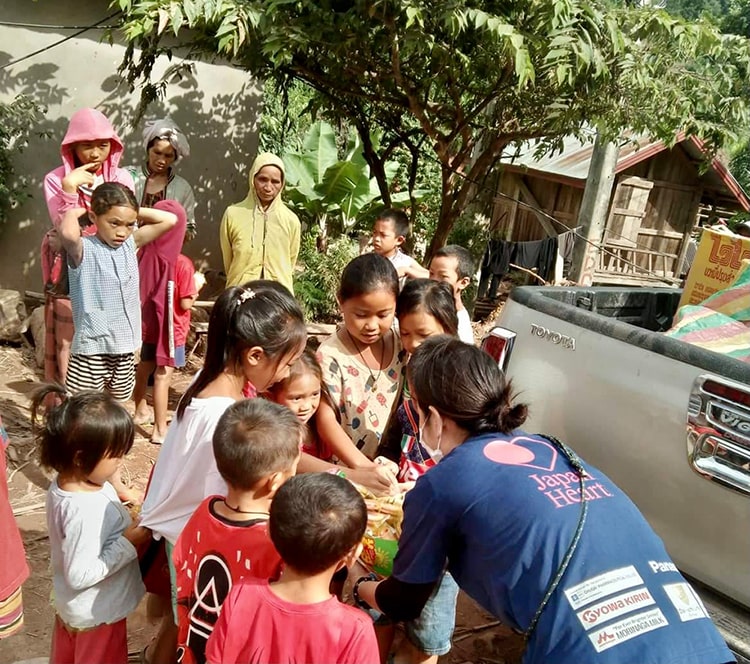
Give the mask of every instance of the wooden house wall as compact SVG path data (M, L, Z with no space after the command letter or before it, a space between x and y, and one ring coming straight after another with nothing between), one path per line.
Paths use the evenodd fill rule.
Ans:
M505 170L500 178L499 191L511 198L499 197L494 206L491 230L492 237L515 241L527 241L542 240L548 236L534 211L523 203L528 202L519 185L519 178L524 183L542 210L557 220L551 224L561 233L567 228L575 228L583 194L583 189L526 174Z
M659 153L649 160L642 162L622 173L618 177L638 176L649 180L655 183L648 199L645 216L642 221L637 240L639 248L671 254L678 256L682 247L686 233L690 232L696 215L702 190L701 182L696 166L692 164L683 150L678 146L671 150ZM645 266L646 259L643 255L637 261Z
M701 205L713 200L716 193L704 189L706 183L684 149L678 145L672 149L663 151L617 175L615 183L634 177L653 182L640 227L635 228L632 238L634 248L648 251L631 253L628 257L644 268L652 261L651 270L674 275L680 270L679 265L687 237L700 215ZM557 220L553 225L561 232L566 228L576 228L584 191L583 183L578 187L548 179L538 174L521 172L511 168L504 169L499 180L498 191L508 197L497 197L493 212L490 233L494 237L511 241L531 241L544 239L548 235L534 211L524 204L530 202L523 191L525 186L540 208ZM729 215L728 209L723 209L712 214ZM658 260L652 255L648 252L659 252ZM617 222L615 218L612 231L616 231Z

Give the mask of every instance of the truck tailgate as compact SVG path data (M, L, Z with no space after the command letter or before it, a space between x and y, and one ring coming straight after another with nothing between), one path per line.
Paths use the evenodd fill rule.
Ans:
M706 370L653 349L661 341L652 339L650 344L634 343L633 338L653 334L622 323L616 336L583 327L574 315L563 317L528 307L510 298L498 323L517 334L508 369L521 400L530 403L530 417L525 429L558 435L592 464L602 469L631 497L666 544L671 555L684 572L746 607L750 607L750 497L699 476L689 464L687 449L687 415L692 385Z

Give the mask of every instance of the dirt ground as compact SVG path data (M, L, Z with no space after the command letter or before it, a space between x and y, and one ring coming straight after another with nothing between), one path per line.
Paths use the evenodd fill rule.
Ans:
M36 367L33 350L24 346L1 345L0 350L0 412L11 441L8 451L8 480L11 504L23 537L32 575L24 586L25 628L20 634L0 643L0 664L39 659L33 664L42 664L48 655L54 613L50 603L51 577L49 566L49 547L44 509L45 495L51 477L37 464L30 424L29 398L41 380L41 373ZM520 638L501 626L463 594L459 601L453 650L439 661L444 664L514 664L519 661L522 642ZM159 448L149 443L147 430L137 428L135 446L124 462L123 480L140 490L144 489L150 470L158 455ZM145 600L128 620L129 646L132 661L138 661L138 654L154 635L157 628L146 618ZM178 373L173 385L172 402L176 402L197 366Z

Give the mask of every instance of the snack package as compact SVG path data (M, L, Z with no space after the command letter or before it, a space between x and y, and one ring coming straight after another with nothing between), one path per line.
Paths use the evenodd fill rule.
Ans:
M363 538L363 551L360 557L361 562L369 569L381 576L388 576L392 573L393 563L398 547L398 539L401 533L401 525L403 517L403 493L393 496L387 496L377 497L366 488L356 485L359 491L365 500L368 513L368 520L367 529Z
M738 235L717 232L706 228L703 233L684 288L679 307L699 304L715 293L726 288L735 281L742 267L742 261L750 258L750 239Z

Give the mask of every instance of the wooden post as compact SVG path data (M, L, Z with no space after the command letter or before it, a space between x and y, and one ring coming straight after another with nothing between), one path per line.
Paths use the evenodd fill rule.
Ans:
M619 149L614 143L604 142L598 134L593 150L577 225L582 227L576 241L569 278L581 285L589 287L592 283L604 230L613 186L616 165Z

